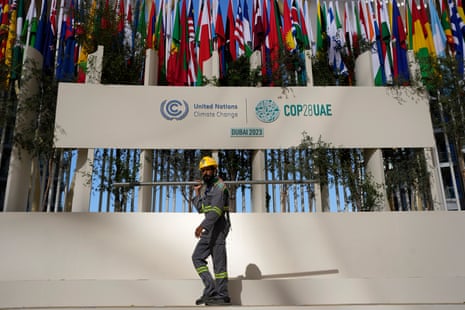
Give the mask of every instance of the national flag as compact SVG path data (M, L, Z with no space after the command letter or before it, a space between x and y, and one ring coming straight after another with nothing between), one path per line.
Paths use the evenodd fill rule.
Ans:
M151 6L149 16L147 27L147 35L146 46L149 50L150 49L154 48L155 44L155 38L156 18L156 4L154 0L151 1Z
M304 13L302 7L302 1L292 0L291 14L292 22L298 47L302 50L306 50L310 49L310 42L309 38L307 21L305 19Z
M283 17L283 28L282 33L283 41L285 44L285 46L288 51L292 51L296 49L297 44L294 36L292 24L291 13L287 0L284 0Z
M270 45L272 50L276 50L278 53L280 49L284 47L284 45L281 34L282 24L280 16L280 12L278 2L277 0L272 0L270 4L271 4L270 11L270 30L269 39Z
M7 40L6 38L5 56L4 65L8 68L9 72L7 73L7 77L4 81L4 87L7 88L10 82L10 78L12 78L13 62L13 48L15 44L16 40L16 32L17 10L17 4L16 0L14 0L9 8L8 12L10 16L8 31Z
M420 68L420 72L422 77L426 77L430 75L430 70L431 68L427 61L424 61L429 58L428 42L425 36L425 32L422 23L420 13L416 5L415 0L412 0L412 9L413 37L413 49L416 57L419 62Z
M165 32L164 15L165 9L164 4L164 0L160 0L159 13L157 19L157 24L155 32L155 48L158 52L159 61L158 62L158 85L167 85L166 74L166 57L165 59L166 54L165 49L166 51L166 39Z
M128 48L131 55L128 56L133 56L134 48L134 35L132 25L133 25L132 8L131 1L127 1L125 10L124 31L124 38L123 42L124 46Z
M123 37L124 30L125 16L125 5L124 0L117 0L117 24L117 30L120 37Z
M77 63L77 83L85 83L86 78L87 66L88 51L86 46L80 46L80 48ZM97 17L97 0L92 0L91 7L90 7L88 19L91 25L87 28L92 29L98 24ZM91 39L94 35L93 31L85 34L87 37L87 39ZM78 26L75 32L79 35L83 34Z
M56 0L52 0L50 6L50 10L49 17L46 22L45 37L43 49L43 64L44 72L52 76L56 67L55 62L56 51L57 41L57 15L56 7L57 3ZM71 26L67 33L68 37L72 34L73 40L69 47L73 51L70 51L72 57L72 61L74 61L74 51L75 47L74 32L73 26ZM74 0L71 0L71 4L74 12ZM74 62L71 64L74 65Z
M242 7L240 1L239 2L237 8L237 12L235 22L235 24L234 39L237 44L237 55L238 57L242 56L245 52L244 34L243 23L243 18Z
M244 1L243 22L243 31L244 43L245 53L248 58L252 53L252 51L251 44L252 44L251 27L249 15L249 11L247 3L249 1L245 0Z
M347 68L344 63L340 52L342 48L341 39L337 30L337 26L336 22L334 6L332 1L330 1L329 6L327 12L328 32L329 44L328 55L329 65L332 67L334 74L338 76L343 74L347 74Z
M217 49L219 57L219 64L220 70L219 74L221 79L225 78L227 74L227 61L225 52L226 46L226 39L221 8L221 6L218 6L217 10L215 26L216 31L216 35Z
M109 0L105 0L105 5L104 3L103 11L101 15L101 29L104 30L109 28L109 23L111 22L107 19L110 15Z
M182 62L183 52L181 46L181 42L183 39L182 35L183 35L180 12L179 3L177 1L175 9L175 15L173 24L172 41L171 40L170 55L167 65L167 80L170 85L184 85L184 79L182 76Z
M392 84L393 78L393 65L391 45L391 38L389 16L385 1L380 2L382 3L378 3L378 14L380 18L381 27L380 32L381 32L383 61L382 63L384 67L384 72L387 84Z
M261 48L264 42L265 36L265 30L263 25L262 12L260 5L260 0L254 0L253 11L253 17L252 32L253 36L252 41L253 50L261 50Z
M354 28L350 19L350 16L348 12L350 12L348 0L344 4L344 31L345 39L347 47L348 55L351 56L359 56L356 54L354 54L354 44L357 38L356 33L354 30Z
M188 37L188 59L187 57L188 65L188 85L192 86L196 86L197 76L197 69L198 71L195 37L194 12L193 6L191 1L190 3L188 13L187 21ZM223 38L224 36L224 30L223 32Z
M19 50L21 53L17 59L21 64L22 56L23 43L24 41L22 37L25 20L24 0L18 0L17 12L16 23L16 38L15 47L19 47ZM15 50L18 50L18 49L15 48ZM13 52L16 53L16 51Z
M380 28L379 21L376 17L371 3L367 3L368 10L367 15L369 17L370 23L368 26L373 28L373 31L368 31L368 33L373 33L375 38L370 38L368 42L371 46L371 52L372 66L374 81L374 86L384 86L386 83L386 77L385 73L384 66L383 41Z
M317 28L316 41L316 52L319 53L325 52L327 48L327 34L326 15L322 6L321 5L320 0L317 0L316 11L317 9L317 19L316 24Z
M187 16L188 13L187 8L187 1L183 1L181 9L181 16L180 23L181 29L180 56L180 61L178 65L180 74L180 79L178 79L178 85L182 86L184 85L188 85L188 64L189 42L189 34Z
M16 80L20 78L23 56L23 42L22 37L24 21L24 0L20 0L17 4L16 15L16 32L14 44L12 52L12 58L11 79Z
M137 30L139 26L140 8L140 0L136 0L131 2L134 4L133 17L133 22L132 26L133 32L133 46L137 46L138 43L136 39L137 37Z
M231 61L235 61L237 58L236 46L235 35L234 36L235 30L235 22L233 12L233 7L232 0L229 0L228 5L228 9L226 21L225 35L226 39L226 48L225 52L227 57L227 59L231 59Z
M338 1L336 0L335 2L334 9L335 13L336 25L337 32L341 42L342 50L345 50L347 54L347 49L346 45L344 32L343 27L343 25L341 21L341 15L340 13Z
M407 37L405 32L403 23L402 19L396 0L393 0L392 5L393 10L392 17L392 28L393 50L393 77L401 84L407 84L410 78L408 61L407 52Z
M406 23L405 28L406 26L407 40L407 46L408 50L413 50L413 27L412 12L410 8L409 1L406 1L405 4L405 14Z
M428 15L426 11L426 7L423 0L419 0L420 2L419 6L420 18L422 25L427 45L428 50L430 54L433 54L435 49L433 39L432 31L430 21L428 17Z
M360 50L360 42L363 38L362 33L362 27L360 22L359 13L359 9L358 2L352 1L352 9L351 11L352 19L354 22L355 29L354 30L356 34L355 36L356 40L353 40L353 48L356 54L359 54Z
M10 6L8 0L3 0L2 2L1 11L1 15L0 34L1 38L3 38L0 42L0 61L5 62L7 40L8 36L9 22L9 16Z
M197 40L199 47L199 70L202 74L204 71L204 62L208 60L212 55L212 38L210 16L208 3L204 2L201 10L200 25L198 31L198 40Z
M367 14L365 5L363 0L358 0L358 20L361 26L361 36L362 40L367 41L368 39L368 35L366 17Z
M460 76L460 78L463 78L464 72L464 62L463 55L464 57L463 46L463 31L465 30L465 26L464 22L461 18L457 11L457 9L453 0L448 0L448 4L449 8L451 24L452 33L454 38L454 44L455 58L458 64L457 68L457 72Z
M412 31L413 45L413 49L415 53L418 58L424 57L428 57L428 53L429 54L427 41L425 35L425 33L421 19L420 12L414 0L412 0L412 6L411 10L412 14Z
M453 51L454 47L454 41L452 33L450 20L448 11L449 11L448 7L447 0L442 0L441 7L441 12L442 10L441 17L441 24L447 39L447 44L452 51Z
M147 34L146 10L146 2L147 1L143 0L142 1L140 5L140 9L138 21L138 27L136 30L136 39L137 37L139 41L141 45L142 46L146 46Z
M218 0L211 0L211 6L210 15L211 25L212 37L213 39L216 38L216 21L219 3ZM192 0L188 0L190 1Z
M47 9L47 0L42 0L41 13L39 19L35 43L34 47L43 55L44 53L44 49L45 49L44 45L46 33L46 29L48 20ZM5 11L5 6L4 8L4 13Z
M74 33L74 0L72 0L68 7L63 8L65 11L63 17L60 34L56 68L56 81L73 81L75 74L74 62L75 54L75 45L76 43Z
M383 38L378 36L381 34L381 18L378 19L378 16L375 14L372 6L376 6L376 2L372 3L373 2L367 2L363 4L362 5L362 9L365 22L366 36L366 41L368 44L372 44L376 42L376 40L381 39ZM374 25L377 24L379 33L376 33Z
M267 5L267 1L263 0L263 6L262 13L264 33L265 37L264 36L264 41L262 45L261 57L262 59L262 75L264 78L263 82L268 83L271 79L271 75L272 75L270 59L271 59L270 50L267 45L267 39L270 29L269 22Z
M465 14L463 6L462 0L456 0L456 6L457 12L460 17L461 20L464 21L465 21Z
M304 6L305 10L304 13L304 17L305 23L307 27L307 35L309 43L309 47L312 51L312 55L316 55L316 43L314 38L313 29L309 14L309 10L307 0L304 0Z
M266 46L270 52L271 73L271 77L278 73L279 65L279 54L280 50L283 46L282 38L280 29L281 25L278 6L276 0L272 0L270 4L271 5L270 10L270 14L269 31L266 38ZM273 80L271 80L271 81L273 85Z
M35 0L31 0L26 17L21 37L23 38L23 44L26 46L30 46L34 47L37 29L37 17L36 2Z
M436 56L441 57L446 57L446 47L447 41L445 33L443 29L437 12L434 4L432 0L429 0L429 8L431 23L432 34L435 51Z

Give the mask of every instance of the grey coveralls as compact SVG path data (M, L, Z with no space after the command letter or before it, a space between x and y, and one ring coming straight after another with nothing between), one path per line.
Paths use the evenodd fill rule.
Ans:
M211 183L203 185L198 196L194 197L193 203L198 212L204 214L205 218L200 224L204 229L192 255L193 264L204 285L204 289L203 296L211 296L221 298L229 297L228 288L227 260L226 247L226 237L230 228L229 213L228 209L229 199L229 193L227 188L223 182L218 177L214 177ZM212 256L213 267L216 281L214 281L207 265L207 257Z

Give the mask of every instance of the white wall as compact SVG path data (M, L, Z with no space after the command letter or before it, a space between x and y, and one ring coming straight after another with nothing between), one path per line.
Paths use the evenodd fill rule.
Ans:
M394 306L407 305L396 309L414 309L415 304L462 305L465 294L465 248L462 243L465 232L465 212L429 212L399 213L383 212L379 213L256 214L232 214L232 231L228 241L230 288L233 302L243 305L364 305L390 304ZM191 264L191 254L195 244L194 229L203 216L197 214L157 213L106 214L88 213L47 214L43 213L1 213L0 218L0 307L79 307L190 306L203 288Z
M465 214L460 212L420 212L415 213L275 214L232 214L232 231L228 240L229 268L230 277L244 276L248 266L252 264L259 268L262 275L268 277L286 274L333 277L404 277L427 276L465 276L465 249L462 245L465 234ZM2 213L0 217L0 247L1 251L0 280L84 279L198 279L189 259L195 243L194 230L202 216L195 214L155 213L111 214L82 213L49 214L37 213Z

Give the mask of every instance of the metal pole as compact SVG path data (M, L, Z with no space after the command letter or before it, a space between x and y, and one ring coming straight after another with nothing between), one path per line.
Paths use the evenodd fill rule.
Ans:
M114 183L111 185L115 187L132 186L179 186L196 185L200 182L192 181L159 181L157 182L122 182ZM237 185L244 184L309 184L316 183L316 180L245 180L243 181L224 181L225 184L239 184Z

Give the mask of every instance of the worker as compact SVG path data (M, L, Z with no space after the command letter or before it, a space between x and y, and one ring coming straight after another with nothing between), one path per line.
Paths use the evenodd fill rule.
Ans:
M202 182L194 187L195 195L193 199L193 204L199 213L204 213L204 218L200 224L195 230L195 237L199 239L192 255L193 264L204 285L203 293L200 298L196 300L196 305L223 305L230 304L231 300L228 291L227 255L226 250L226 238L230 229L229 208L229 192L222 179L218 177L218 165L215 159L209 156L204 156L199 163L199 167L202 177ZM213 265L215 281L208 268L207 259L211 255Z

